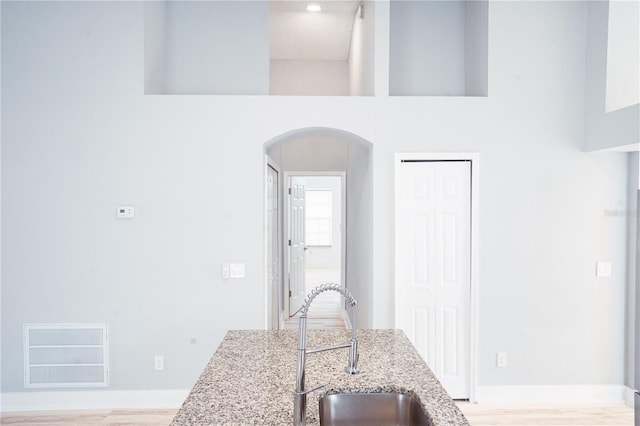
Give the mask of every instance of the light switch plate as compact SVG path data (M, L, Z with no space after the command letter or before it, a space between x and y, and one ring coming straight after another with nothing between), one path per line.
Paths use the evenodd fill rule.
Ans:
M231 263L230 266L230 278L244 278L245 276L245 264L243 263Z
M222 275L223 279L227 279L230 278L230 267L228 262L224 262L222 265Z
M596 276L599 277L611 277L612 275L612 266L611 262L597 262L596 267Z

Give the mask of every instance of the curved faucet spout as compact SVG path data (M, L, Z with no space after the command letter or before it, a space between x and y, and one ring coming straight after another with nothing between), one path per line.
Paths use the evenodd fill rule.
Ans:
M356 301L347 289L335 283L327 283L319 286L309 293L302 308L299 323L299 332L296 383L296 389L294 395L294 425L299 426L306 424L306 413L307 393L322 387L322 386L309 390L305 390L305 373L306 355L308 354L343 348L349 348L349 357L348 364L345 370L348 374L358 374L357 364L359 357L358 351L357 332L355 317L355 313L352 317L352 336L350 342L346 344L328 348L316 349L311 351L307 351L306 346L306 321L309 308L313 300L320 294L327 291L335 291L341 294L344 298L346 302L352 309L352 314L356 305Z
M306 317L310 306L312 301L320 294L324 292L331 291L335 291L341 294L345 299L346 303L348 303L351 307L355 307L357 303L349 291L344 287L336 283L328 283L320 285L310 292L304 302L301 312L301 316Z

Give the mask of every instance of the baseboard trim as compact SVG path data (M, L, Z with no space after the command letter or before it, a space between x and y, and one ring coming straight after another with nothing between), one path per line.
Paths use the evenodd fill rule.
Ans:
M624 385L560 385L552 386L478 386L477 393L477 403L482 404L490 404L494 403L505 404L521 404L554 403L562 404L571 403L579 404L584 403L624 403L627 399Z
M0 394L0 412L33 411L80 410L129 409L172 409L179 408L189 393L189 390L179 389L175 390L151 390L129 391L90 390L74 391L39 391L4 393Z
M633 389L626 386L624 388L624 401L629 407L634 408L635 403L635 399L634 397L635 393Z

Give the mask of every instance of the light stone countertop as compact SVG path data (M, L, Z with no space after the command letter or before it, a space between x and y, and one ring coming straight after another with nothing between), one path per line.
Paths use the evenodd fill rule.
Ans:
M291 425L293 421L293 394L295 387L297 340L297 330L270 331L264 330L231 330L226 335L172 422L171 426L194 425ZM350 389L377 392L388 389L415 391L435 426L446 425L470 425L401 330L358 330L360 374L350 376L343 371L347 364L348 349L309 354L306 360L306 388L311 389L317 385L326 384L324 388L308 395L307 425L319 425L318 400L321 395L333 389L342 390ZM309 330L307 334L307 350L347 343L351 335L350 330Z

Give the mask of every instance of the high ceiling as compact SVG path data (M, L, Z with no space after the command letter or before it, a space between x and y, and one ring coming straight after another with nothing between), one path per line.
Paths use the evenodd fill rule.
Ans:
M361 1L303 1L293 0L275 1L271 0L270 5L270 59L291 60L330 60L343 61L348 60L354 17ZM309 12L305 9L309 3L318 4L323 9L319 12Z

